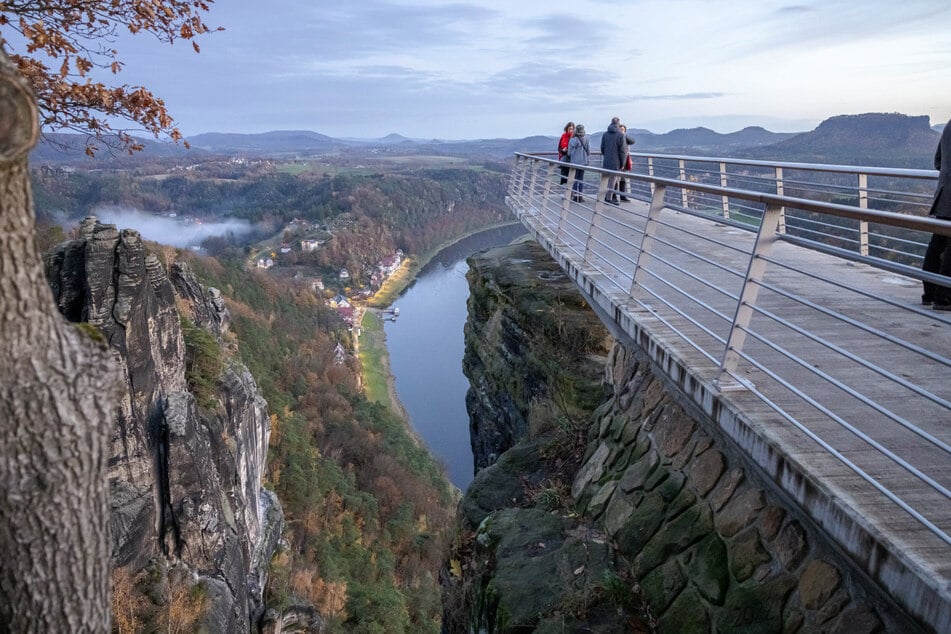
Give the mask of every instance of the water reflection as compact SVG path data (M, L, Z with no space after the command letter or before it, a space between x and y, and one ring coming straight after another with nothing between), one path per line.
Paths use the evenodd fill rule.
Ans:
M385 322L388 349L397 391L414 427L426 442L434 456L446 465L450 480L464 491L473 478L473 465L465 400L469 384L461 369L464 350L463 330L467 315L466 303L469 291L465 277L468 267L465 260L469 255L487 249L507 244L525 232L521 225L512 225L475 234L441 251L420 273L416 280L392 306L400 308L400 318L394 322Z

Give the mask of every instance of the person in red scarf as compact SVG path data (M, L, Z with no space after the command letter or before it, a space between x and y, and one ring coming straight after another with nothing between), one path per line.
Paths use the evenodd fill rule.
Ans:
M573 122L569 121L564 127L564 132L561 136L558 145L558 157L560 161L567 162L568 160L568 147L570 140L573 135L575 127ZM567 179L569 168L567 167L561 167L561 178L560 183L563 184L567 183Z

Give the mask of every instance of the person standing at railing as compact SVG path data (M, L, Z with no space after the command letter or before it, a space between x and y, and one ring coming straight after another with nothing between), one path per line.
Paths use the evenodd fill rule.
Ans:
M587 166L590 152L588 138L586 137L585 128L581 123L575 127L574 134L569 142L568 149L569 162L573 165L579 166ZM584 174L584 169L576 169L574 182L572 186L572 200L576 202L584 202L583 194L584 186L583 180Z
M951 120L944 127L935 155L934 162L935 169L940 170L934 200L929 214L937 218L951 221ZM933 234L925 254L922 267L924 271L951 277L951 237ZM935 310L951 311L951 289L924 281L924 293L922 297L922 304L927 305L932 304Z
M575 127L573 122L569 121L564 127L564 131L559 140L558 147L558 156L560 161L567 162L568 160L568 148L569 142L573 135ZM569 168L564 166L560 168L561 170L561 176L560 183L563 184L567 183L567 179Z
M635 139L631 136L627 134L627 127L623 124L619 124L619 128L623 136L624 142L625 159L620 170L629 172L632 171L632 158L630 155L630 146L635 144ZM630 190L629 185L629 179L621 178L619 180L620 201L629 203L630 199L624 194Z
M626 155L626 143L619 127L620 121L618 117L614 117L601 139L602 168L618 172L624 164ZM615 205L619 204L616 188L618 176L609 176L607 180L607 191L605 197L605 202Z

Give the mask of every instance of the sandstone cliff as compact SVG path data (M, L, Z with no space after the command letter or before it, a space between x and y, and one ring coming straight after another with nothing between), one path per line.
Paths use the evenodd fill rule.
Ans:
M597 332L602 325L568 283L539 283L559 277L557 266L540 247L530 245L494 250L470 260L471 291L465 367L473 385L468 402L479 471L460 505L461 534L451 559L446 621L458 631L527 632L567 631L752 632L838 632L917 631L917 627L849 567L795 508L776 493L708 421L696 419L679 405L675 390L630 341L609 350L578 345L582 333ZM594 394L594 362L606 388L604 399L577 397ZM574 307L559 316L560 328L549 324L554 305ZM558 423L571 404L570 426Z
M228 332L228 316L217 290L203 288L184 265L174 264L169 274L155 255L149 253L137 232L103 224L91 217L83 221L78 239L61 244L47 257L47 276L59 309L68 320L79 323L93 338L103 338L122 368L127 388L117 413L110 460L111 522L114 565L149 595L153 604L166 605L173 600L169 588L182 585L201 590L193 593L203 626L212 631L247 632L263 612L262 594L270 557L277 545L283 520L277 497L261 486L271 425L267 406L248 370L223 352Z

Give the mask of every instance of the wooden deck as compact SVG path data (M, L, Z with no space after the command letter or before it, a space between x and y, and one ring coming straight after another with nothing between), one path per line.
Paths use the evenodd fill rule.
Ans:
M575 280L612 328L643 348L676 385L788 496L863 569L912 613L939 631L951 631L951 454L951 370L946 359L951 353L951 314L920 307L920 282L779 241L773 245L743 347L744 355L732 377L721 376L719 368L756 237L755 233L665 208L650 253L638 254L649 209L644 202L597 206L589 195L586 203L572 203L564 214L561 198L510 205L529 230ZM642 266L632 300L630 292L638 255ZM910 507L910 513L881 490L886 489Z

